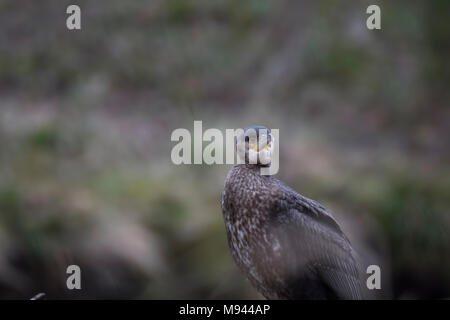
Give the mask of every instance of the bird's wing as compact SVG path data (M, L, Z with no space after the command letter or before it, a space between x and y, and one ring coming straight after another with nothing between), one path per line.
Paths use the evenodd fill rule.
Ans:
M314 290L322 292L313 292L307 296L315 296L325 298L350 299L362 299L358 269L353 250L348 240L333 217L321 206L312 200L295 193L288 196L284 203L284 208L274 215L274 224L275 236L283 250L290 257L285 257L289 264L286 281L294 295L302 298L304 290ZM291 193L291 189L287 191Z
M278 182L281 188L278 191L278 195L281 201L281 207L285 210L290 210L297 211L302 214L311 217L315 221L319 222L325 226L326 226L346 239L347 239L345 235L342 231L339 225L330 213L328 213L324 207L317 202L313 200L303 196L282 182L278 180ZM294 214L294 218L297 216Z

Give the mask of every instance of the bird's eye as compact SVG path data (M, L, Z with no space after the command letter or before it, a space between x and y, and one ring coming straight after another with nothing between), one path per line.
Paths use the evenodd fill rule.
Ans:
M252 143L255 144L257 140L256 139L255 137L250 136L246 136L246 142L248 142L252 144Z

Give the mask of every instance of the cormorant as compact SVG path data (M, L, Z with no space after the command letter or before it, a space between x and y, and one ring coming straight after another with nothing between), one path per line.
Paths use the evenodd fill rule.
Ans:
M222 207L229 246L233 257L238 266L245 274L256 289L267 299L362 299L362 294L358 265L351 244L332 215L320 204L301 195L274 177L260 174L261 165L269 165L275 141L269 129L257 126L248 128L237 138L236 145L243 163L234 166L228 173L222 195Z

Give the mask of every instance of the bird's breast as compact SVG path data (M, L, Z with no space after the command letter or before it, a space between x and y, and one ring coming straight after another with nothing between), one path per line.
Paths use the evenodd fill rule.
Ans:
M280 268L280 255L283 251L280 243L271 229L271 217L278 200L277 193L277 186L271 178L262 176L246 167L236 167L229 172L222 196L222 208L226 227L229 246L233 257L239 267L264 296L274 298L278 297L270 294L266 288L280 287L282 281L281 276L283 272Z
M276 237L271 232L269 222L265 214L263 214L258 206L248 207L239 202L228 199L224 201L224 206L230 210L224 210L225 222L230 250L234 259L239 267L248 277L253 284L266 296L265 292L270 283L283 281L280 276L283 273L277 267L281 250L280 243Z

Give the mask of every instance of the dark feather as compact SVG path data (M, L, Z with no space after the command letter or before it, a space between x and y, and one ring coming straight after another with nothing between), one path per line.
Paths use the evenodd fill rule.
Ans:
M235 165L227 177L222 198L222 206L230 248L234 259L253 284L266 298L273 299L361 299L361 290L357 265L352 247L336 221L320 204L299 194L274 177L260 175L258 165Z

